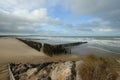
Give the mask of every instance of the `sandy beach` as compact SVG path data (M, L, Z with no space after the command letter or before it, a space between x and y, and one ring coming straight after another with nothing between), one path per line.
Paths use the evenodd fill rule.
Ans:
M45 56L45 54L34 49L25 44L18 40L14 38L10 38L4 37L5 38L0 38L0 63L4 63L15 62L20 62L18 61L22 62L26 62L31 60L35 57L38 57Z
M30 47L25 44L14 38L13 38L4 37L0 38L0 80L9 80L8 65L8 63L26 63L39 62L39 60L43 60L43 56L45 57L47 55L43 54L45 53L39 52L36 50ZM42 58L40 58L41 56ZM35 59L37 60L34 60Z
M18 63L22 62L23 63L37 63L47 61L49 61L49 59L54 60L50 58L52 57L49 57L46 55L41 51L40 52L30 47L24 43L14 38L6 37L2 37L4 38L0 38L0 64L5 64L13 62ZM113 52L104 51L106 50L97 49L93 47L90 47L85 44L86 45L82 44L84 45L81 45L77 47L73 47L71 51L72 54L76 55L75 57L74 55L74 59L77 55L80 55L94 54L102 56L114 56L119 58L120 56L120 55L116 54L111 53ZM58 56L57 59L59 59Z
M4 37L0 38L0 80L8 80L9 75L8 72L8 63L35 63L35 64L39 63L56 61L60 61L64 60L62 61L76 60L80 60L80 56L77 55L95 54L94 53L98 55L102 55L102 56L106 54L107 53L109 52L107 51L106 51L94 48L84 45L80 45L80 46L76 48L76 47L71 49L72 54L75 54L73 55L63 55L50 57L46 55L41 51L40 52L30 47L24 43L14 38L7 37ZM106 56L112 55L112 53L111 53Z
M34 49L22 42L14 38L2 37L4 38L0 38L0 64L16 63L36 63L34 64L38 63L50 61L57 61L61 60L61 56L63 59L63 60L76 59L78 57L79 59L79 56L74 55L73 54L71 59L71 55L62 55L58 56L50 57L45 54L43 53L45 52L40 51L40 52Z

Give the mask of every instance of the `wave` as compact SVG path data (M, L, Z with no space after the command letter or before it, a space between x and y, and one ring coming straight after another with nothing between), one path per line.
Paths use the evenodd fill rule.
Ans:
M76 37L78 38L70 37L72 38L68 37L70 38L60 37L56 37L52 38L54 37L50 37L46 39L52 40L56 40L62 42L66 42L64 41L69 42L84 42L84 41L89 43L86 43L90 46L92 46L98 48L104 49L104 50L116 53L120 53L120 39L119 41L120 38L113 38L109 39L111 38L107 39L103 38L104 39L94 38L80 38Z
M116 39L118 40L112 40L114 39L108 40L104 40L92 38L57 38L59 37L55 38L51 37L46 39L53 40L54 41L55 40L63 42L65 41L72 42L80 42L78 41L84 42L84 41L89 43L90 44L96 44L103 45L116 47L120 47L120 40Z
M41 39L50 41L48 40L50 40L54 42L60 42L58 43L62 42L60 43L67 42L89 42L87 44L90 46L97 47L102 49L116 52L120 52L120 37L42 37L36 36L38 37L34 36L31 37L25 37L27 38L40 40L38 39L42 40Z

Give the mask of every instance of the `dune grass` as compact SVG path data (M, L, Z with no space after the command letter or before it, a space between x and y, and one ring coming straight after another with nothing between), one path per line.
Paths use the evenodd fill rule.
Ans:
M81 76L82 80L116 80L118 76L118 74L112 69L112 65L116 64L117 62L115 59L111 58L106 58L100 57L93 55L88 55L83 58L84 64L83 64L81 69L80 67L80 72L79 73Z
M118 64L118 61L117 63L116 59L109 57L105 57L107 58L100 57L93 55L87 55L82 57L77 55L71 55L66 54L62 55L55 55L51 57L49 56L45 58L45 63L48 62L58 62L73 61L76 65L76 61L83 61L83 63L78 66L80 68L78 68L74 71L79 73L76 73L80 76L81 80L117 80L118 75L115 70L114 71L112 67L114 64ZM77 64L76 66L73 67L76 68Z

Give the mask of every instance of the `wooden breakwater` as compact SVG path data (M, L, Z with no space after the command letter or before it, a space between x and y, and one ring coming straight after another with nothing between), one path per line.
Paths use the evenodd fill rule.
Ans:
M45 43L40 42L42 43L38 42L37 42L29 40L21 39L17 39L23 42L29 46L39 51L40 51L42 47L43 52L48 55L51 56L59 54L71 54L71 47L81 45L79 44L84 44L88 42L77 42L69 43L59 44L61 43L55 44L48 44L47 42Z
M40 51L40 50L42 46L42 44L37 42L35 42L28 40L19 39L17 38L19 40L23 42L29 46L39 51Z
M66 48L61 45L56 45L44 44L43 49L43 50L47 55L51 56L57 54L61 54L62 53L67 54L68 53L68 49Z

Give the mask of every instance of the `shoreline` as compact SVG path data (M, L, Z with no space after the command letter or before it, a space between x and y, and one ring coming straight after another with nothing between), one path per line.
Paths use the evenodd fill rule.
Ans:
M82 54L87 55L94 52L94 53L101 54L106 55L104 54L103 53L103 52L107 54L106 51L101 50L93 48L88 47L84 45L84 44L77 47L72 47L73 50L74 48L77 49L78 47L78 49L81 54L78 55L79 54L75 54L75 52L72 50L72 54L73 52L74 54L68 55L67 54L63 55L59 54L61 55L55 55L51 57L46 55L41 51L40 52L34 49L22 42L14 38L6 37L2 37L4 38L0 38L0 70L3 70L2 71L0 71L1 74L0 75L0 79L3 80L8 80L9 76L10 76L9 73L7 65L11 63L18 64L22 64L26 65L31 64L35 65L40 64L45 64L51 62L54 66L57 63L61 65L62 64L64 65L65 69L68 70L69 68L67 64L66 66L65 63L69 64L67 63L71 62L69 63L74 62L72 63L79 61L81 62L83 57L82 57L81 53ZM63 69L62 71L63 71L67 72ZM25 72L25 73L29 71L30 70L26 71ZM3 71L5 72L6 73L1 72ZM113 54L110 55L113 56ZM61 67L62 69L63 67L63 66ZM18 69L23 69L21 68L20 68ZM70 68L70 69L72 69L74 68ZM58 70L56 71L61 71L59 70ZM33 67L32 69L34 70ZM32 73L31 71L30 74ZM75 64L71 64L73 65ZM67 73L66 75L68 75ZM119 62L119 59L118 60ZM5 66L7 67L4 67ZM119 68L118 69L119 71Z
M80 55L84 55L82 56L91 54L103 57L108 57L106 56L113 57L120 59L120 54L119 53L115 53L111 51L106 50L99 48L90 46L86 44L85 44L78 46L74 48L74 46L71 50L71 54Z
M0 38L0 63L4 63L17 62L33 62L37 61L35 62L44 61L46 59L47 59L48 56L41 51L40 52L30 47L24 43L14 38L6 37L2 37L4 38ZM71 52L72 55L79 56L90 54L93 54L103 56L107 56L111 57L115 56L113 57L120 59L120 55L118 54L116 54L102 50L90 47L89 48L86 44L82 44L82 45L76 47L72 47ZM31 61L33 60L35 59L35 61Z

